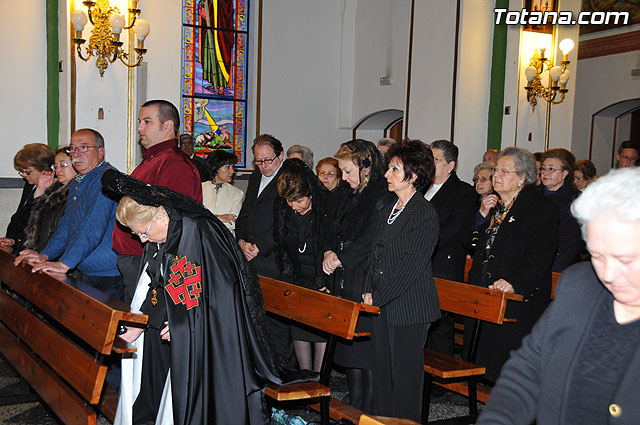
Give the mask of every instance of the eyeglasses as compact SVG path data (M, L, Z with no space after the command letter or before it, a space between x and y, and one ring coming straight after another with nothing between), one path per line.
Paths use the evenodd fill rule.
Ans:
M133 232L131 233L135 234L141 239L143 238L148 239L150 230L154 223L156 219L158 214L156 213L152 219L150 223L145 232L141 233L137 232Z
M620 159L623 159L629 161L636 161L638 158L638 156L619 156Z
M518 172L516 171L512 171L500 168L493 168L491 169L494 174L497 174L501 176L502 177L506 176L507 174L516 173Z
M254 163L257 165L261 165L265 164L269 165L273 163L276 158L278 158L278 156L277 155L270 159L254 160Z
M478 182L483 183L492 179L490 177L486 177L482 176L484 177L477 177L473 178L473 182L476 183Z
M89 146L84 145L80 146L71 145L66 148L67 153L73 153L77 150L81 153L85 153L87 152L89 148L99 148L102 146L95 146L97 145Z
M563 168L545 167L544 166L540 168L540 174L544 174L547 173L552 174L558 171L561 171L562 169Z
M72 162L61 162L63 163L53 164L51 167L52 170L56 170L61 168L65 168L73 164L70 163Z
M31 169L27 169L18 171L18 174L23 177L25 176L29 176L35 171L34 168L29 168Z
M337 173L332 171L328 172L325 171L321 172L318 175L322 177L335 177Z

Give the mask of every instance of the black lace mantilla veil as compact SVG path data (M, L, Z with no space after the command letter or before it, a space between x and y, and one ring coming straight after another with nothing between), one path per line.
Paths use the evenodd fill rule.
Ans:
M205 218L210 225L215 229L221 241L222 249L227 250L237 268L240 282L244 289L243 293L251 322L251 326L255 334L262 357L258 363L264 363L275 377L270 374L260 374L265 378L276 383L282 383L307 380L317 380L317 374L311 375L285 369L282 365L286 363L277 355L274 344L265 324L266 314L262 297L262 293L256 273L246 260L234 238L225 226L207 209L201 204L193 199L164 187L149 185L115 170L107 170L102 179L102 183L105 190L111 193L116 197L129 196L140 204L157 207L162 205L172 221L181 221L183 217L198 218Z

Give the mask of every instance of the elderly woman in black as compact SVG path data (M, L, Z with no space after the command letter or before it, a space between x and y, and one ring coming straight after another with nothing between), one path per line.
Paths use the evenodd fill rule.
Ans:
M279 270L279 279L311 289L326 291L329 276L323 273L322 267L323 255L323 236L325 228L330 227L327 200L329 193L321 184L313 173L302 160L291 158L284 162L277 183L278 197L274 203L274 232L276 252L276 260ZM306 369L319 372L321 367L327 340L321 335L307 328L292 325L292 334L295 352L300 369Z
M362 302L363 286L366 277L378 220L384 207L395 199L387 189L387 183L383 176L385 171L384 160L373 142L357 139L343 143L334 156L338 161L344 179L352 189L348 192L338 192L338 198L334 204L337 216L328 236L324 254L323 269L327 274L334 274L334 294L358 302ZM372 377L373 357L372 348L370 339L337 345L334 361L345 368L349 387L351 405L366 412L372 411L373 395ZM369 323L361 318L358 327L364 329Z
M0 238L0 249L17 254L24 249L24 243L26 239L25 230L27 226L34 200L43 194L53 182L51 170L54 160L54 156L48 146L40 143L32 143L26 145L18 151L14 158L14 167L18 173L25 181L20 201L17 210L12 216L4 238Z
M552 272L561 272L569 266L580 261L580 253L583 247L579 225L570 212L570 206L580 193L573 187L572 182L573 169L575 165L575 156L568 150L561 148L556 148L545 151L542 156L542 165L540 169L542 184L539 188L543 194L553 200L558 207L560 212L557 253L552 268Z
M473 229L474 260L469 276L470 283L491 289L520 294L524 297L525 303L509 303L505 316L517 319L515 323L505 323L501 326L483 323L475 362L487 367L486 379L495 380L510 351L519 347L522 339L529 331L549 303L551 288L551 266L556 252L559 214L557 206L533 187L537 173L533 156L525 149L510 147L500 152L493 176L493 187L500 197L498 204L491 209L491 219ZM472 326L465 326L465 341L467 341Z
M396 202L387 206L378 222L373 253L370 257L369 275L365 285L364 303L380 306L380 316L373 320L372 340L374 345L374 412L379 415L406 418L420 422L422 401L424 349L430 324L440 317L439 301L433 278L431 258L438 240L439 230L438 216L434 207L420 193L431 181L435 172L433 155L429 146L418 140L405 140L391 146L386 154L388 169L385 175L389 190L397 196Z

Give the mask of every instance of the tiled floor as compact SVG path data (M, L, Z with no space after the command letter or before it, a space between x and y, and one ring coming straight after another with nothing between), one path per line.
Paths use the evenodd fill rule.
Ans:
M41 401L25 381L7 363L4 358L0 355L0 425L64 425ZM467 402L465 398L449 393L444 396L432 399L430 414L430 420L440 419L463 415L467 412ZM334 371L331 380L332 396L344 402L348 402L348 394L345 376ZM306 421L319 421L319 415L314 412L310 412L302 406L288 405L285 412L289 415L299 415ZM98 425L111 425L103 416L98 419Z

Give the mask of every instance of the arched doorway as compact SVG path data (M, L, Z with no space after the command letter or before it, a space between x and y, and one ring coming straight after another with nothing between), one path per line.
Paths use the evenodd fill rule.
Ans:
M622 141L629 140L640 140L640 98L635 98L614 103L598 111L592 115L589 148L589 159L594 163L599 174L603 174L615 166L615 155L618 147Z
M357 122L353 129L352 138L362 138L375 142L384 137L389 137L398 141L402 139L403 135L403 111L396 109L390 109L375 112L366 116Z

